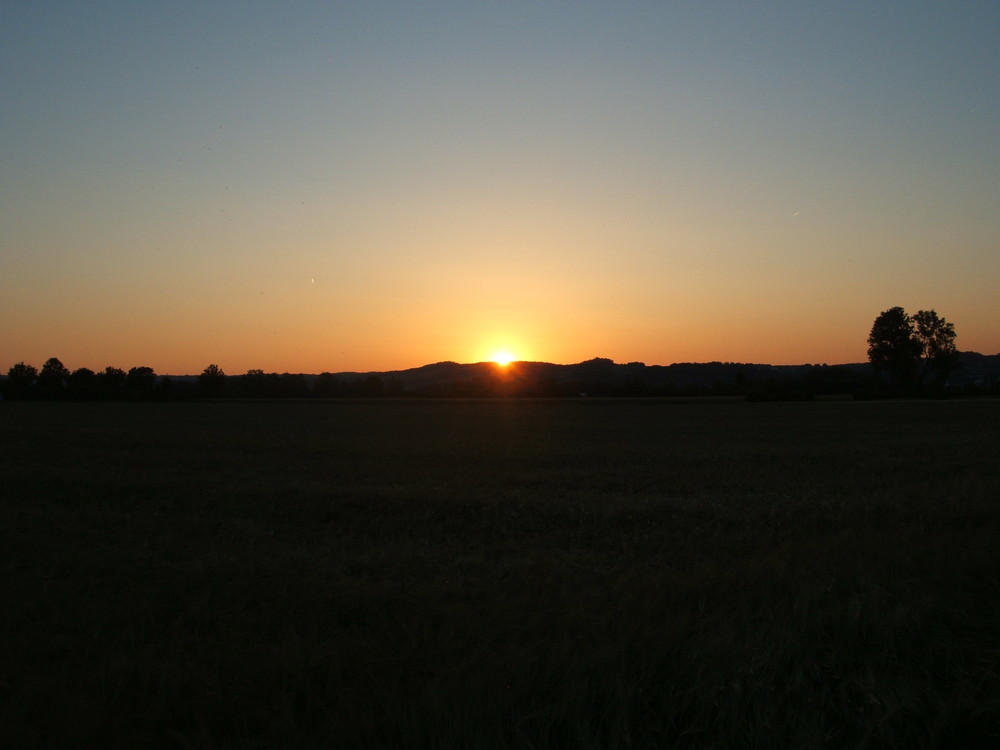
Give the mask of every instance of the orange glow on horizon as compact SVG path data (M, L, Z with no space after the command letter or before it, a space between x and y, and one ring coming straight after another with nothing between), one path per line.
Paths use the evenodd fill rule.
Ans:
M501 367L506 367L512 363L516 359L514 355L508 351L503 350L495 352L491 355L490 360Z

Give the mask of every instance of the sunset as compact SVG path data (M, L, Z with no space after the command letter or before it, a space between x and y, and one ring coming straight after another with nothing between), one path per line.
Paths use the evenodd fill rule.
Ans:
M516 356L507 351L498 351L491 354L490 360L504 368L516 359Z
M1000 748L1000 2L996 0L252 0L5 0L0 16L0 741L10 748L357 748L523 750Z
M864 361L865 336L875 314L893 305L936 309L956 324L963 350L1000 352L1000 312L994 289L1000 274L1000 62L995 52L1000 13L994 3L791 4L787 3L452 3L276 4L7 3L2 24L4 173L0 205L2 368L59 357L69 368L148 365L160 373L197 373L211 361L236 374L252 368L298 372L390 370L445 360L474 363L508 347L516 358L568 363L597 356L656 364L718 360L780 364Z

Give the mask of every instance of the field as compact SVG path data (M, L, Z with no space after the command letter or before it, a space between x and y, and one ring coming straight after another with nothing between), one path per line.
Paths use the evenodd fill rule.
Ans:
M1000 401L745 403L604 400L386 401L140 404L0 403L0 745L8 747L345 748L996 747L1000 738Z

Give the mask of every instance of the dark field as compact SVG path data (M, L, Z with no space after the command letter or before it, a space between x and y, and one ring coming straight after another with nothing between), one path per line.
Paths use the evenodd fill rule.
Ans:
M8 747L346 748L995 747L1000 726L1000 401L748 403L579 401L418 401L140 404L0 403L0 745Z

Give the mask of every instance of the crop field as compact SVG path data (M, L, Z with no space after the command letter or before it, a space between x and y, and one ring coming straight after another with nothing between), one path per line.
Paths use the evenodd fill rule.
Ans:
M361 401L128 403L0 402L0 747L329 748L635 748L996 747L1000 741L1000 400L772 403L599 400L383 400Z

